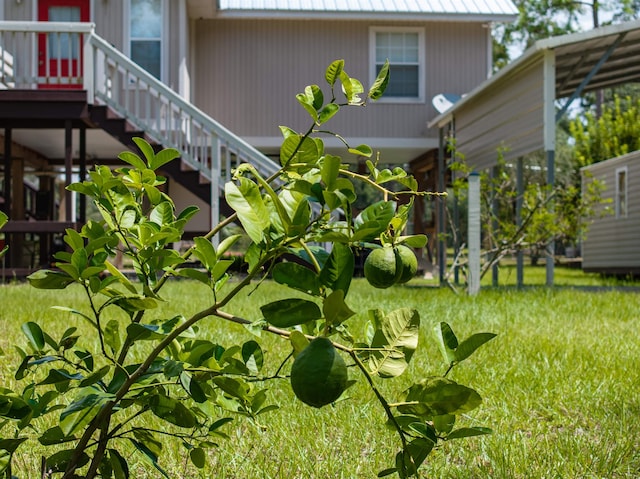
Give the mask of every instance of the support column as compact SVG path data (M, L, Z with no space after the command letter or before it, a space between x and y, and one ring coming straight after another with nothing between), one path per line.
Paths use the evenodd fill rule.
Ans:
M499 202L493 186L494 180L499 174L498 167L494 166L491 170L491 180L492 184L491 189L491 222L490 226L492 234L494 235L499 226L497 218L499 214ZM495 287L499 285L499 266L497 263L492 266L492 285ZM492 244L491 247L497 248L498 244ZM490 259L493 260L493 254Z
M79 130L79 181L84 182L86 178L87 169L86 146L86 126L81 126ZM83 225L86 221L86 195L79 195L79 220Z
M468 294L475 295L480 291L481 255L481 219L480 184L480 177L477 172L473 172L469 175L468 184Z
M12 157L11 153L12 137L12 130L9 128L5 128L4 133L4 180L3 185L4 207L4 212L8 215L10 215L11 207L11 163Z
M516 198L516 228L519 230L522 226L522 212L523 202L524 186L523 163L523 158L520 156L517 160L516 169L516 191L517 189ZM518 248L516 255L516 284L518 288L522 287L524 283L524 257L522 249Z
M66 120L65 123L65 186L71 185L72 181L72 124L71 120ZM72 192L65 189L65 221L74 221L75 217L73 209L72 196Z
M553 50L546 50L544 54L543 77L543 133L544 149L547 161L547 194L552 194L555 183L555 145L556 135L555 88L556 69L555 66L555 54ZM546 286L552 286L554 282L554 253L555 245L553 241L550 241L546 249ZM547 206L552 213L554 207L552 202Z
M438 205L436 226L437 228L437 259L439 274L439 282L442 286L444 282L446 266L446 260L445 217L445 205L446 197L437 196ZM445 143L444 130L440 127L439 132L438 170L438 193L445 192L445 151L444 153Z
M11 193L12 199L9 217L14 220L25 220L24 189L24 158L13 158L11 162L10 174L12 186L11 187ZM25 233L12 233L11 238L10 250L8 254L11 258L11 266L19 268L26 267L31 267L32 265L27 265L25 259Z

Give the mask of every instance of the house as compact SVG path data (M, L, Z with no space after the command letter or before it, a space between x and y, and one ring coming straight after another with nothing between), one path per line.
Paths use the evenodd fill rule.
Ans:
M635 151L619 157L600 162L582 168L583 185L587 182L598 180L604 184L603 199L611 201L599 208L611 208L611 214L597 215L588 229L582 245L582 267L585 272L596 272L615 275L640 275L640 248L638 248L638 239L640 235L640 151Z
M195 203L203 210L191 226L191 234L207 231L225 207L218 194L236 162L249 161L268 175L277 169L271 157L277 155L281 137L279 124L303 131L310 127L307 115L294 98L307 84L321 83L327 64L343 57L348 73L366 83L372 81L384 60L391 60L391 80L385 97L365 109L350 109L326 125L354 144L367 143L380 153L382 162L409 165L424 189L435 189L435 161L439 140L426 124L438 114L430 100L439 93L463 95L487 78L491 71L491 23L514 20L517 11L509 0L460 1L360 0L75 0L0 0L0 130L2 137L2 206L11 219L5 230L14 247L7 259L11 268L30 268L47 262L55 235L84 218L84 200L60 189L55 178L64 177L64 184L84 175L92 164L111 164L121 150L133 147L132 136L142 135L159 146L178 148L182 154L181 163L168 166L169 191L179 207ZM414 229L431 232L434 226L425 220L424 205L417 206ZM341 143L326 138L327 151L344 153ZM35 248L25 257L25 243Z

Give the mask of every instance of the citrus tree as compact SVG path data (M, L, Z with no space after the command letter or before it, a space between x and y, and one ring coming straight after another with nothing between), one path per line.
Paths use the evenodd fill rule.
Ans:
M44 289L82 288L87 298L83 305L57 306L58 314L91 324L97 338L91 350L73 325L61 332L30 321L21 326L26 338L15 373L20 388L0 388L0 472L10 478L14 453L27 441L36 440L53 451L41 460L42 477L129 479L131 454L137 454L166 478L162 455L165 441L181 441L195 467L204 468L215 436L234 418L255 418L276 408L263 385L266 379L290 381L296 397L317 409L335 401L354 380L353 371L372 388L388 423L398 435L398 452L390 467L379 475L413 476L437 443L490 432L485 428L455 428L456 416L476 408L482 400L476 391L447 377L450 370L495 335L481 332L459 342L449 325L440 322L434 329L445 363L446 374L422 377L397 397L387 398L380 391L376 382L401 376L418 346L420 316L414 308L368 311L369 325L359 338L346 325L356 315L347 302L354 271L354 251L373 248L367 276L377 288L409 280L416 270L410 247L423 247L426 237L404 234L413 197L420 195L414 179L401 169L382 169L368 158L368 174L356 173L340 157L327 154L315 131L345 107L360 107L382 95L389 75L386 65L369 90L345 72L342 59L328 66L325 77L330 93L326 98L319 86L310 84L296 98L311 117L311 127L303 134L284 127L278 174L265 179L249 164L240 165L225 189L225 199L236 213L218 224L182 255L169 247L182 237L185 225L197 210L193 206L178 212L171 198L159 189L165 180L156 172L180 153L170 148L157 152L142 139L136 139L141 155L125 151L119 157L126 165L115 170L97 165L86 182L69 185L68 189L91 197L103 219L86 223L78 231L69 229L64 238L68 250L56 254L56 269L39 271L28 277L32 287ZM212 316L280 336L289 343L293 364L266 375L260 337L240 344L222 344L200 333L198 323ZM172 276L196 281L211 291L211 304L197 313L150 320L148 311L162 311L162 288ZM230 300L251 283L268 277L297 294L261 305L259 318L242 318L228 310ZM246 251L247 274L232 280L225 254L241 235L231 235L218 243L211 241L222 229L235 222L241 224L251 241ZM379 190L385 198L353 216L354 184L361 182ZM119 248L132 263L137 279L131 281L111 261ZM370 158L373 152L365 144L353 147L344 142L347 153ZM148 425L159 420L163 428ZM285 255L297 261L281 261Z

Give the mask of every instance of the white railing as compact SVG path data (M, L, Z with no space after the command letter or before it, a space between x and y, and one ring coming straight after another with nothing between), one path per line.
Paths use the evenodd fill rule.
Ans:
M217 208L217 192L231 176L232 168L241 163L251 163L263 176L270 176L279 170L277 164L197 108L94 33L94 24L86 23L0 21L0 88L31 89L55 86L59 88L80 85L86 90L88 103L107 105L137 128L146 132L149 137L166 147L171 147L180 151L182 161L191 168L200 172L212 185L211 209Z

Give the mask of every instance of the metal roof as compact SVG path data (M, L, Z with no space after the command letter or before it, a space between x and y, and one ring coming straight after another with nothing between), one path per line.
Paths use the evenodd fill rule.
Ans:
M587 92L631 82L640 82L640 19L628 22L607 26L587 31L555 37L538 41L518 58L470 92L448 110L444 112L430 122L429 127L445 125L457 111L464 109L466 103L486 96L489 101L500 95L500 90L497 86L503 78L510 77L512 81L518 81L519 74L537 60L545 56L546 52L553 52L555 68L555 99L570 97L584 81L582 92Z
M281 16L293 16L326 14L368 17L381 15L390 16L406 16L407 18L422 19L428 18L487 21L510 21L515 19L518 12L511 0L373 0L219 0L217 9L219 14L226 16L236 15L240 16L269 14Z

